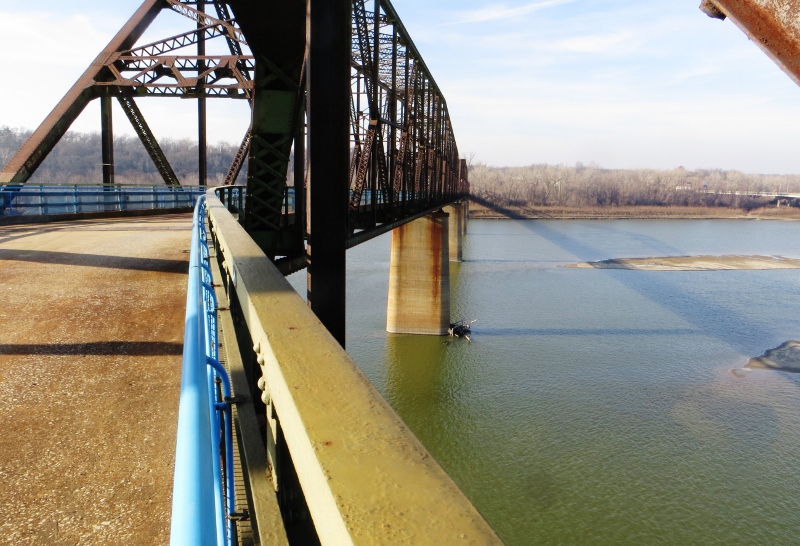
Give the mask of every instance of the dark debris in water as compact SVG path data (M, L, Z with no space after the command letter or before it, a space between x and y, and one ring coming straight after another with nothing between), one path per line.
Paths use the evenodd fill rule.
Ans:
M477 319L469 322L465 321L459 321L451 324L448 330L448 334L452 337L460 337L465 339L469 342L471 342L470 336L471 332L471 325L477 321Z

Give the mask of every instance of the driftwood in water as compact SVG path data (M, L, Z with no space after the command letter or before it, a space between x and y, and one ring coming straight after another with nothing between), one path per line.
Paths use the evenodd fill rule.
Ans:
M469 322L464 321L460 321L450 324L450 328L448 330L448 334L453 337L462 337L471 342L469 335L471 334L471 325L478 320L476 319Z

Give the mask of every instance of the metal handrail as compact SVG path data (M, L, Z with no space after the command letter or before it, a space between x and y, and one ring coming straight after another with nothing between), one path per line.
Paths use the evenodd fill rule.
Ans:
M218 359L218 338L217 303L211 270L206 262L210 257L205 222L205 196L200 196L195 207L192 229L179 414L174 480L170 544L174 546L183 545L203 545L232 546L234 538L233 517L236 517L233 466L233 450L230 379ZM225 448L223 457L220 448L221 442Z
M171 187L167 186L93 185L38 185L0 184L0 216L39 214L70 213L187 207L191 206L195 199L204 193L206 188L199 186L185 186Z
M242 215L245 211L246 197L246 186L242 185L225 185L214 188L215 194L231 213ZM295 206L295 189L287 186L284 190L284 195L282 207L284 214L294 213L296 209ZM380 190L376 191L376 204L380 205L389 203L389 194ZM361 196L359 204L362 206L368 206L372 204L372 197L371 192L366 192ZM399 199L405 199L408 192L404 191L399 191ZM354 194L352 188L349 193L351 199Z

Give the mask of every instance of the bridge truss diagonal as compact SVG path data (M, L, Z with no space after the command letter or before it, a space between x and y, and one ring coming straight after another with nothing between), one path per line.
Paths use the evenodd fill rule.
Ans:
M241 170L247 173L246 207L239 220L269 256L289 258L302 265L309 222L297 220L307 217L307 186L313 186L305 155L309 135L308 94L313 85L308 80L307 6L304 0L253 3L242 0L146 0L99 55L0 173L0 183L25 184L88 104L99 97L105 103L101 110L104 184L113 184L113 137L109 99L116 98L167 186L180 183L136 102L151 97L197 99L200 151L198 166L201 185L205 180L205 99L245 99L251 107L251 121L226 176L225 184L234 184ZM466 163L460 160L446 102L443 95L389 0L352 0L351 17L349 175L346 181L347 233L353 245L427 210L433 210L468 193ZM190 30L140 44L144 32L163 11L183 16Z

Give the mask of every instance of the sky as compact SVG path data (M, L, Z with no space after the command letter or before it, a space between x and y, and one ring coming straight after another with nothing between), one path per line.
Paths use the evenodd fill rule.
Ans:
M518 166L542 163L571 165L580 162L610 168L720 168L755 173L800 173L800 89L731 22L710 19L698 9L699 0L457 0L394 0L394 5L446 98L461 155L495 166ZM140 4L136 1L40 0L34 3L0 0L0 20L8 22L0 36L0 65L35 78L29 86L7 75L0 82L0 126L35 128ZM137 101L158 138L196 138L195 101L150 98ZM209 100L209 141L239 142L248 126L248 108L243 101ZM142 40L189 30L190 22L177 14L164 11ZM99 106L95 101L73 125L73 130L99 131ZM120 109L114 117L117 134L133 134Z

